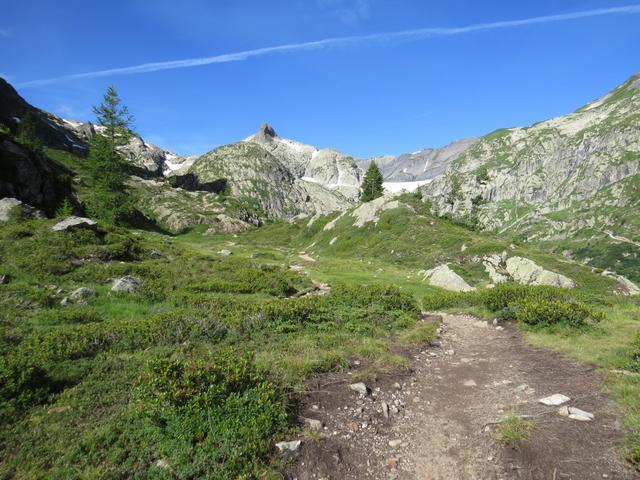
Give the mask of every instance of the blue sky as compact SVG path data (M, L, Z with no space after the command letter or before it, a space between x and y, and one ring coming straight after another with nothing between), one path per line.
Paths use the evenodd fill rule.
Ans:
M359 157L415 151L430 146L441 146L455 139L484 134L501 127L524 125L572 111L616 86L640 69L640 2L577 0L496 1L462 0L448 2L424 0L180 0L127 0L106 2L27 0L5 0L0 18L0 76L7 78L30 103L65 117L91 121L91 106L99 102L107 84L114 84L136 118L136 130L146 139L182 154L196 154L245 137L267 120L281 135L322 147L332 147ZM127 74L94 74L105 70L211 56L216 63ZM477 25L624 7L632 8L615 13L483 27ZM92 75L37 84L28 83L86 73ZM347 37L351 40L333 40L311 47L307 42ZM284 45L290 46L278 51L254 51ZM253 53L219 58L239 51Z

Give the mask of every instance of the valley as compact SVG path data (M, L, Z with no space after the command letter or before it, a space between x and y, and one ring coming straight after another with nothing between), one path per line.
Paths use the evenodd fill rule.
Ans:
M124 140L101 151L109 126L65 120L28 104L7 81L0 80L0 333L1 478L138 478L285 479L637 478L640 461L640 287L638 191L640 86L637 74L610 93L567 116L409 154L364 159L284 138L266 123L251 137L187 158L151 144L131 131L117 130ZM363 203L363 185L374 160L388 190ZM122 168L112 170L99 163L98 150ZM555 393L570 397L557 405L539 402Z

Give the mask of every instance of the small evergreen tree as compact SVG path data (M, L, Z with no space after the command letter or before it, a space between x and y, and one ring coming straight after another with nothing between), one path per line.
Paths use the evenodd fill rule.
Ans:
M364 203L370 201L383 195L383 177L374 160L370 165L364 177L361 189L361 199Z
M133 204L125 183L127 178L126 163L117 150L119 146L125 145L132 135L131 128L134 118L129 112L127 107L121 104L121 100L115 87L109 86L101 104L93 108L97 125L102 127L90 142L89 163L93 186L92 198L88 202L89 212L94 216L112 223L119 223L125 220L133 211Z
M35 153L41 153L43 148L42 142L37 135L35 121L32 114L29 112L23 116L18 126L16 136L16 141Z

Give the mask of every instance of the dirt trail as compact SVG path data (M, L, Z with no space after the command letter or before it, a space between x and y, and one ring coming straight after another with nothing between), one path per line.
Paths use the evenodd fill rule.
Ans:
M436 345L414 353L412 372L408 375L387 378L373 386L371 395L360 397L349 389L350 375L339 375L320 379L302 406L303 416L323 421L322 441L305 440L288 474L288 478L301 480L320 479L401 479L415 480L546 479L550 480L629 479L640 478L639 474L620 461L617 453L622 434L615 408L602 392L601 378L594 368L545 350L536 349L526 344L513 325L498 328L468 316L444 315L441 335ZM509 415L529 416L536 424L530 439L514 447L502 445L494 438L498 423ZM573 420L558 414L559 407L541 405L538 399L560 392L572 399L567 404L595 414L595 419L589 423ZM388 419L384 414L384 402L389 406Z

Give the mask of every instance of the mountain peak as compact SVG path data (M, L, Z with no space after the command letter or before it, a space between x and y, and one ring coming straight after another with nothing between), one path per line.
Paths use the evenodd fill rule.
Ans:
M263 123L260 127L254 138L258 141L268 141L278 137L276 131L267 123Z

